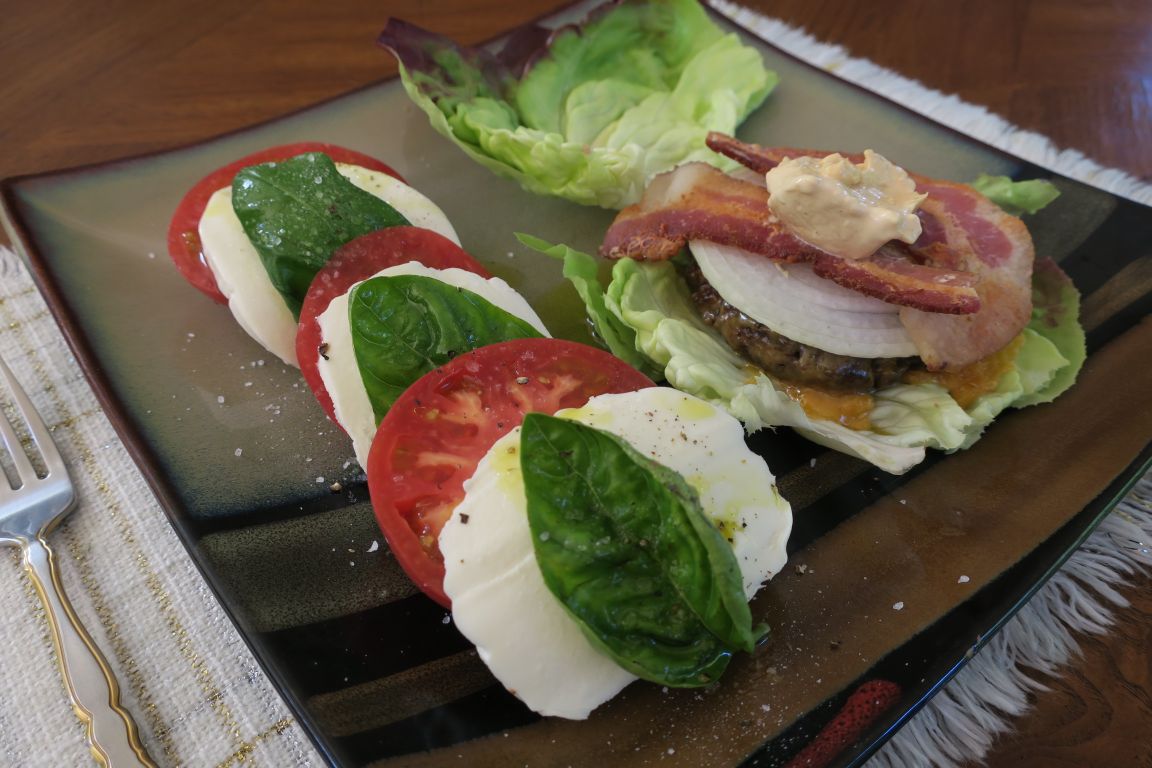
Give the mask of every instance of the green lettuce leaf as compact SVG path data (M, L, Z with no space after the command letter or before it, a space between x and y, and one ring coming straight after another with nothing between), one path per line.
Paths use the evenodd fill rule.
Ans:
M528 323L472 292L424 275L376 276L357 285L350 294L348 312L356 361L377 422L381 420L398 396L417 379L461 354L481 346L513 339L539 337L540 333Z
M651 176L687 161L699 160L730 169L738 165L706 148L703 140L710 130L732 133L743 119L763 101L778 81L775 74L765 69L759 54L732 34L724 34L695 0L625 0L598 8L581 24L550 32L531 26L513 35L500 53L465 47L403 21L390 20L379 41L397 57L405 90L427 115L436 130L451 139L478 163L536 193L562 197L583 204L620 208L637 200Z
M1059 369L1042 385L1036 386L1013 404L1019 407L1050 402L1073 385L1087 357L1085 332L1079 321L1080 307L1080 295L1070 278L1050 259L1042 259L1035 263L1033 274L1033 313L1029 328L1050 343L1057 354L1066 360L1067 364Z
M612 434L573 421L531 412L523 420L520 455L533 545L545 583L593 643L629 671L647 680L673 686L703 686L715 681L724 670L734 650L753 651L755 637L738 564L729 544L704 512L694 489L677 473L649 459Z
M242 169L234 178L232 186L233 208L246 234L258 252L272 282L296 317L314 277L336 249L353 239L378 229L409 223L407 219L384 201L357 187L340 174L332 160L322 153L307 153L283 161L266 163Z
M872 430L853 430L833 421L813 419L759 370L733 352L719 335L698 317L685 284L671 263L645 263L624 259L614 264L611 281L604 292L604 308L634 332L634 348L660 368L670 385L714 403L741 420L750 432L766 427L789 426L817 443L860 457L887 471L900 474L923 460L927 448L952 451L968 447L1005 407L1027 405L1054 390L1070 360L1050 337L1075 336L1075 308L1066 306L1067 295L1050 310L1040 311L1025 333L1014 367L1001 377L996 390L981 397L965 410L939 384L898 384L875 392L875 405L869 416Z
M1060 194L1058 189L1049 181L1036 179L1023 181L1013 181L1010 177L981 174L971 185L1008 213L1015 216L1026 214L1034 214L1055 200Z
M636 349L634 329L623 322L607 307L604 289L599 276L600 262L593 257L564 245L554 245L531 235L516 233L517 239L523 244L543 254L560 259L563 263L563 276L571 282L586 307L587 314L594 334L612 354L638 369L650 378L659 378L663 375L647 358Z

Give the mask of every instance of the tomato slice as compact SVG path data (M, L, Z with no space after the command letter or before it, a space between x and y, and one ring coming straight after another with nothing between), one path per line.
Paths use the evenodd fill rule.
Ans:
M310 152L324 152L336 162L356 165L385 173L403 181L402 177L390 167L376 159L356 151L321 142L301 142L269 148L243 157L210 173L194 185L179 203L170 223L167 240L169 253L179 272L194 286L218 303L228 303L217 287L214 277L204 257L198 233L199 222L209 198L219 189L231 185L233 177L243 168L263 163L282 160Z
M377 520L399 564L426 594L447 608L451 604L443 589L444 566L438 543L439 532L465 494L462 485L494 442L522 422L525 412L554 413L562 408L583 406L592 395L633 391L655 385L643 374L605 351L573 342L547 338L531 338L498 343L468 352L419 379L400 396L381 422L370 451L367 470L369 488Z
M318 365L319 349L322 342L320 326L317 319L328 307L332 300L348 291L354 283L368 279L383 269L414 261L433 269L461 268L487 278L492 277L477 260L446 237L427 229L409 226L395 226L369 233L353 240L338 249L316 275L303 301L296 338L297 357L303 377L329 418L339 425L335 416L333 403L320 375Z

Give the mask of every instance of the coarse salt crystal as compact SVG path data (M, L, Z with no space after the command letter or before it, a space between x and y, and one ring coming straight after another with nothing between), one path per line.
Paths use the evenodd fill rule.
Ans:
M236 448L234 452L235 457L239 457L243 454L243 449L241 448Z
M374 540L367 550L368 553L376 552L379 548L378 541Z
M967 575L961 575L958 579L957 583L964 584L962 583L967 583L971 580L970 579Z
M898 601L900 602L897 602L892 606L893 610L899 611L903 609L904 607L904 602L902 601Z

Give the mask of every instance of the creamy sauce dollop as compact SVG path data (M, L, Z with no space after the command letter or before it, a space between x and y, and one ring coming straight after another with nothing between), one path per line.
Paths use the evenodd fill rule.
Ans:
M822 158L802 157L785 160L766 173L770 210L792 234L826 252L851 259L860 259L869 256L891 239L913 243L921 235L921 224L914 212L927 195L916 193L915 183L903 169L871 150L865 150L863 163L857 164L837 153Z

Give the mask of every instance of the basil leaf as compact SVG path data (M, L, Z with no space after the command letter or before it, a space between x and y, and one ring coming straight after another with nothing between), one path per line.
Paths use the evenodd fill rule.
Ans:
M518 338L539 337L540 333L527 322L496 306L477 294L426 276L402 275L373 277L357 285L349 295L349 320L356 360L378 424L398 396L416 379L462 353L485 345Z
M323 153L307 153L283 161L266 163L242 169L234 178L232 204L245 232L259 254L272 282L296 317L313 278L336 249L355 238L376 230L410 223L389 204L356 186L339 173L334 162Z
M537 413L526 414L521 431L521 463L535 553L546 585L582 627L589 639L631 673L650 681L682 687L707 685L723 673L734 650L752 650L755 640L739 567L729 544L702 510L696 493L679 474L643 456L614 435L576 422Z

